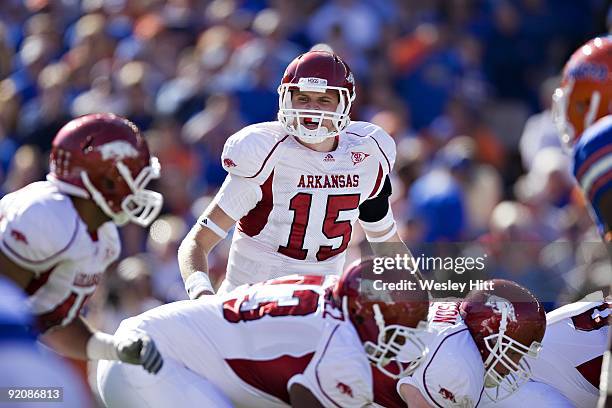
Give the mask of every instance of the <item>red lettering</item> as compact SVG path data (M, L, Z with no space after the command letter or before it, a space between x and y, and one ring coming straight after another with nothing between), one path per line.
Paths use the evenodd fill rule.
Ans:
M339 186L339 176L337 175L333 175L331 176L332 188L338 188Z
M349 187L353 187L352 177L349 175L346 177L347 181L346 185L347 189Z
M305 184L304 175L301 175L300 180L297 186L298 188L302 187L300 188L305 188Z
M325 176L324 183L323 187L326 188L330 188L331 186L329 179L329 178L326 174Z
M307 188L313 188L314 176L312 175L307 175Z
M454 303L443 303L438 305L437 305L435 314L434 315L433 322L438 323L447 323L454 324L458 315L458 304Z
M444 317L436 315L433 320L433 322L438 323L447 323L454 324L456 321L456 316L454 317Z
M322 188L322 186L321 182L322 176L320 175L316 175L315 178L315 188Z

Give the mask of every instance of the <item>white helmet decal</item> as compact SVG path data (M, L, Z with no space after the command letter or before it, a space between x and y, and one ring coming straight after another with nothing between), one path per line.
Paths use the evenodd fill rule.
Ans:
M502 308L506 308L507 316L507 321L512 322L517 322L516 314L514 308L513 304L511 302L504 298L493 295L488 297L488 298L485 304L486 306L490 306L496 313L502 314Z
M133 158L138 157L139 153L129 142L121 140L117 140L96 147L96 150L100 152L103 160L113 159L117 161L120 161L126 158Z

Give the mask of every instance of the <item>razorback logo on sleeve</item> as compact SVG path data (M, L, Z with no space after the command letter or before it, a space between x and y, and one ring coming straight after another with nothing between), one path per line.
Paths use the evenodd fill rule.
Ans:
M454 403L456 403L456 400L454 395L452 392L445 388L440 386L439 394L443 397L442 398L450 401Z
M16 241L22 242L26 245L28 245L28 241L25 235L21 232L17 230L13 229L12 229L10 233L11 237Z
M341 382L338 382L336 386L336 387L342 394L347 395L351 398L353 398L353 392L351 387Z
M237 166L235 162L231 159L230 158L226 158L222 160L225 167L235 167Z

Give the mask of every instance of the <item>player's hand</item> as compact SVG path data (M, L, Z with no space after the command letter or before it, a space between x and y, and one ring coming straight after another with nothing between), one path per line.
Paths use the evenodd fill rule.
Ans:
M116 348L119 360L130 364L141 365L148 373L157 374L163 365L163 359L154 342L148 335L139 333L132 333L130 336L123 339L119 339L116 344Z

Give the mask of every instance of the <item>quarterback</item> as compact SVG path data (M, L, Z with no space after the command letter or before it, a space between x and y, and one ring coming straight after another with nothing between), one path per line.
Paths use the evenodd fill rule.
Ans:
M145 336L121 339L91 329L80 315L81 308L94 291L107 266L117 259L121 250L117 226L130 221L146 227L157 215L162 205L161 194L144 188L151 179L159 177L159 165L156 158L150 156L147 144L134 124L123 118L110 114L92 114L72 120L61 129L53 140L50 161L50 170L46 181L35 182L19 190L6 195L0 201L0 275L4 275L27 293L29 306L37 321L36 328L42 335L42 340L60 353L75 359L116 359L142 365L149 371L158 371L162 362L154 344Z
M354 78L347 64L334 54L322 51L309 51L289 63L278 89L279 99L278 121L249 125L226 140L221 162L228 174L220 190L181 244L178 254L180 269L190 298L214 293L207 271L207 254L232 226L236 225L229 256L226 277L219 291L224 292L244 283L251 283L285 275L287 270L305 274L340 274L355 221L359 220L369 242L397 242L402 246L388 200L391 190L389 175L395 162L396 148L393 139L378 126L365 122L351 122L349 115L356 95Z

